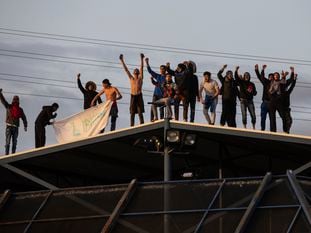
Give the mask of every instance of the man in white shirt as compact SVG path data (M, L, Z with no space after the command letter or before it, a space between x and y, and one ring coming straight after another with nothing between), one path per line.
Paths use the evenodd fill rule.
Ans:
M200 100L203 105L203 113L208 123L208 124L213 125L215 124L216 112L216 108L218 101L219 90L219 86L217 82L211 78L211 73L207 71L203 73L203 80L200 84L199 92ZM205 92L205 98L203 99L202 95L203 89ZM208 110L210 109L211 115L210 117L208 111Z

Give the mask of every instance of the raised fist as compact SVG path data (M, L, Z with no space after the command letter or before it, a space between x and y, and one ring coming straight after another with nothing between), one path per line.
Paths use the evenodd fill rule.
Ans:
M267 65L265 63L263 66L263 69L266 69Z
M291 66L290 68L291 72L294 72L294 67Z
M227 64L225 64L224 66L223 64L223 69L226 69L227 68Z
M145 57L143 53L141 53L140 56L142 59Z
M78 80L80 78L81 74L79 72L77 75Z
M258 70L259 67L257 63L255 66L255 70Z
M146 56L145 61L148 65L149 61L149 58L147 57Z
M236 66L236 70L239 70L240 67L238 66Z
M0 92L1 94L3 90L3 89L1 87Z
M122 60L123 60L123 54L120 54L119 59Z

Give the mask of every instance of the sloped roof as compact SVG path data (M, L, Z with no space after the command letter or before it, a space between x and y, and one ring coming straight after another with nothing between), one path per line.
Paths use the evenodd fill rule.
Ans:
M38 189L38 185L19 175L13 170L8 168L12 167L37 177L57 187L69 187L119 183L126 182L134 178L144 181L157 180L163 179L163 147L153 147L149 140L158 140L163 146L164 128L165 121L161 120L154 123L149 123L104 134L69 143L53 145L7 156L0 157L0 176L7 179L1 179L0 190L9 188L14 190L27 190ZM219 176L220 169L224 177L254 176L263 175L269 170L274 174L283 174L288 169L295 169L311 161L311 137L240 129L174 121L170 121L170 129L180 131L182 137L188 134L196 134L196 142L194 146L188 147L181 143L174 145L169 145L172 159L172 171L174 179L181 179L183 173L190 172L195 178L214 178Z

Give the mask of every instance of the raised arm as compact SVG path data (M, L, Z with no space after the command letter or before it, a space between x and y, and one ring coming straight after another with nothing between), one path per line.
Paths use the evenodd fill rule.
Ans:
M170 64L168 61L166 64L166 69L167 73L173 76L175 76L175 71L174 71L170 68Z
M86 91L82 85L80 78L80 75L82 74L78 73L77 76L77 83L80 90L84 95Z
M226 68L227 67L226 63L225 66L224 64L222 68L221 68L217 74L217 76L221 83L223 83L225 79L222 74Z
M146 66L147 66L147 70L150 74L152 77L157 78L155 77L159 76L159 74L153 71L150 66L149 62L149 58L145 58Z
M235 73L234 72L234 77L238 85L241 83L242 79L240 76L238 70L239 72L239 66L236 66Z
M140 69L140 76L142 80L143 78L143 73L144 69L143 71L144 65L144 55L142 52L140 55L141 60Z
M293 90L296 84L296 80L298 75L296 74L294 74L293 81L292 81L290 86L287 92L289 93L287 94L291 94L291 93Z
M2 89L0 89L0 99L2 103L5 107L5 108L9 108L9 104L6 100L2 92Z
M119 58L124 69L129 78L132 78L132 76L127 67L124 61L123 54L120 54Z

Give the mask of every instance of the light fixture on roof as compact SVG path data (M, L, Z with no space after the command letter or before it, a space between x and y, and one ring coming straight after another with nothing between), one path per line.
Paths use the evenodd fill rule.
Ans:
M166 140L170 143L176 143L180 142L180 132L176 130L168 130L166 136Z
M189 146L191 146L195 144L196 142L196 135L194 134L187 134L185 137L184 141L184 145Z

